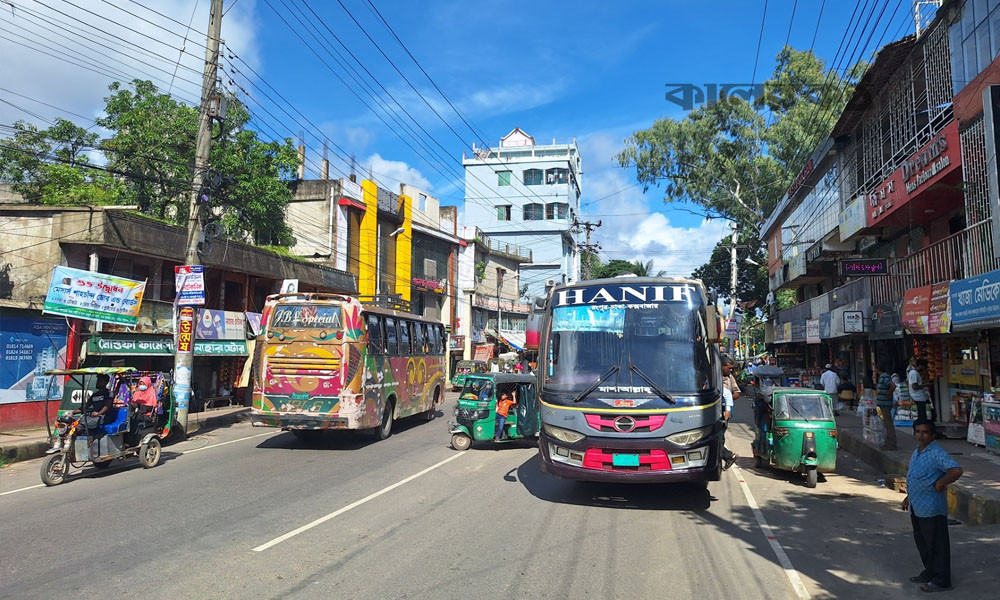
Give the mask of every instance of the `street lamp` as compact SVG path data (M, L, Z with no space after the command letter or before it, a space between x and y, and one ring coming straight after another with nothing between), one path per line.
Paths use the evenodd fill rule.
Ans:
M763 267L763 265L748 257L744 259L746 263L756 266L761 267Z
M389 234L389 237L394 237L401 234L405 232L405 228L401 226Z

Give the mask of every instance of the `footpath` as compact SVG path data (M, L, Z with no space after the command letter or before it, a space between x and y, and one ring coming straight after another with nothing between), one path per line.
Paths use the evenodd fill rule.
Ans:
M44 456L45 452L51 445L47 430L43 428L6 433L0 432L0 464L29 460ZM238 422L249 421L251 408L242 406L233 406L189 414L187 435L190 436L204 430L228 426Z
M968 525L1000 524L1000 456L989 454L985 448L975 446L963 439L938 439L937 443L943 448L963 467L964 475L948 488L949 516ZM887 486L893 477L905 477L910 458L917 445L910 428L896 427L898 450L892 451L883 450L863 438L862 419L854 413L844 410L837 418L840 447L854 455L873 468L886 474Z

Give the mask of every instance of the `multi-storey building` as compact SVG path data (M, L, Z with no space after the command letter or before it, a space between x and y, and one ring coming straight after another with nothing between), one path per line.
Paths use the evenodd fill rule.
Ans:
M550 280L556 283L571 282L578 279L580 257L572 232L573 223L580 210L582 163L576 143L541 145L518 127L502 138L498 148L473 148L472 156L463 158L465 173L465 218L467 223L473 224L497 242L532 249L533 261L522 265L522 286L527 286L522 295L537 296L544 294L546 282Z
M996 153L988 150L997 140L993 108L1000 114L1000 90L987 82L1000 80L1000 0L945 2L928 27L882 48L829 135L764 227L772 291L795 290L795 304L772 311L767 336L777 354L805 358L785 363L808 383L826 363L842 358L854 384L870 388L873 362L893 371L903 371L910 358L926 358L939 422L956 422L966 418L970 400L987 392L1000 368L1000 303L981 290L1000 279L993 223L997 215ZM809 196L819 198L825 188L829 199L809 205ZM836 181L837 191L830 191L828 181Z

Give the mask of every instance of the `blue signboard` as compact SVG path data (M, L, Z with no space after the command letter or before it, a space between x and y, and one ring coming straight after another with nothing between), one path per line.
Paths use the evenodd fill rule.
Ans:
M820 339L829 339L831 336L831 317L830 313L825 313L820 315L819 319L820 323Z
M1000 318L1000 269L975 277L951 282L950 289L950 295L953 325L958 325L992 319Z
M43 375L46 370L64 367L67 338L67 326L64 320L45 319L3 316L0 343L0 403L8 403L45 400L47 396L56 400L62 399L62 378Z

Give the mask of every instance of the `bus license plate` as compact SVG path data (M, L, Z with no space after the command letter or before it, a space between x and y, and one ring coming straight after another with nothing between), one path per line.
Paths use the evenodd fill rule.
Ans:
M638 467L640 464L638 454L614 454L612 462L613 466L621 466Z

